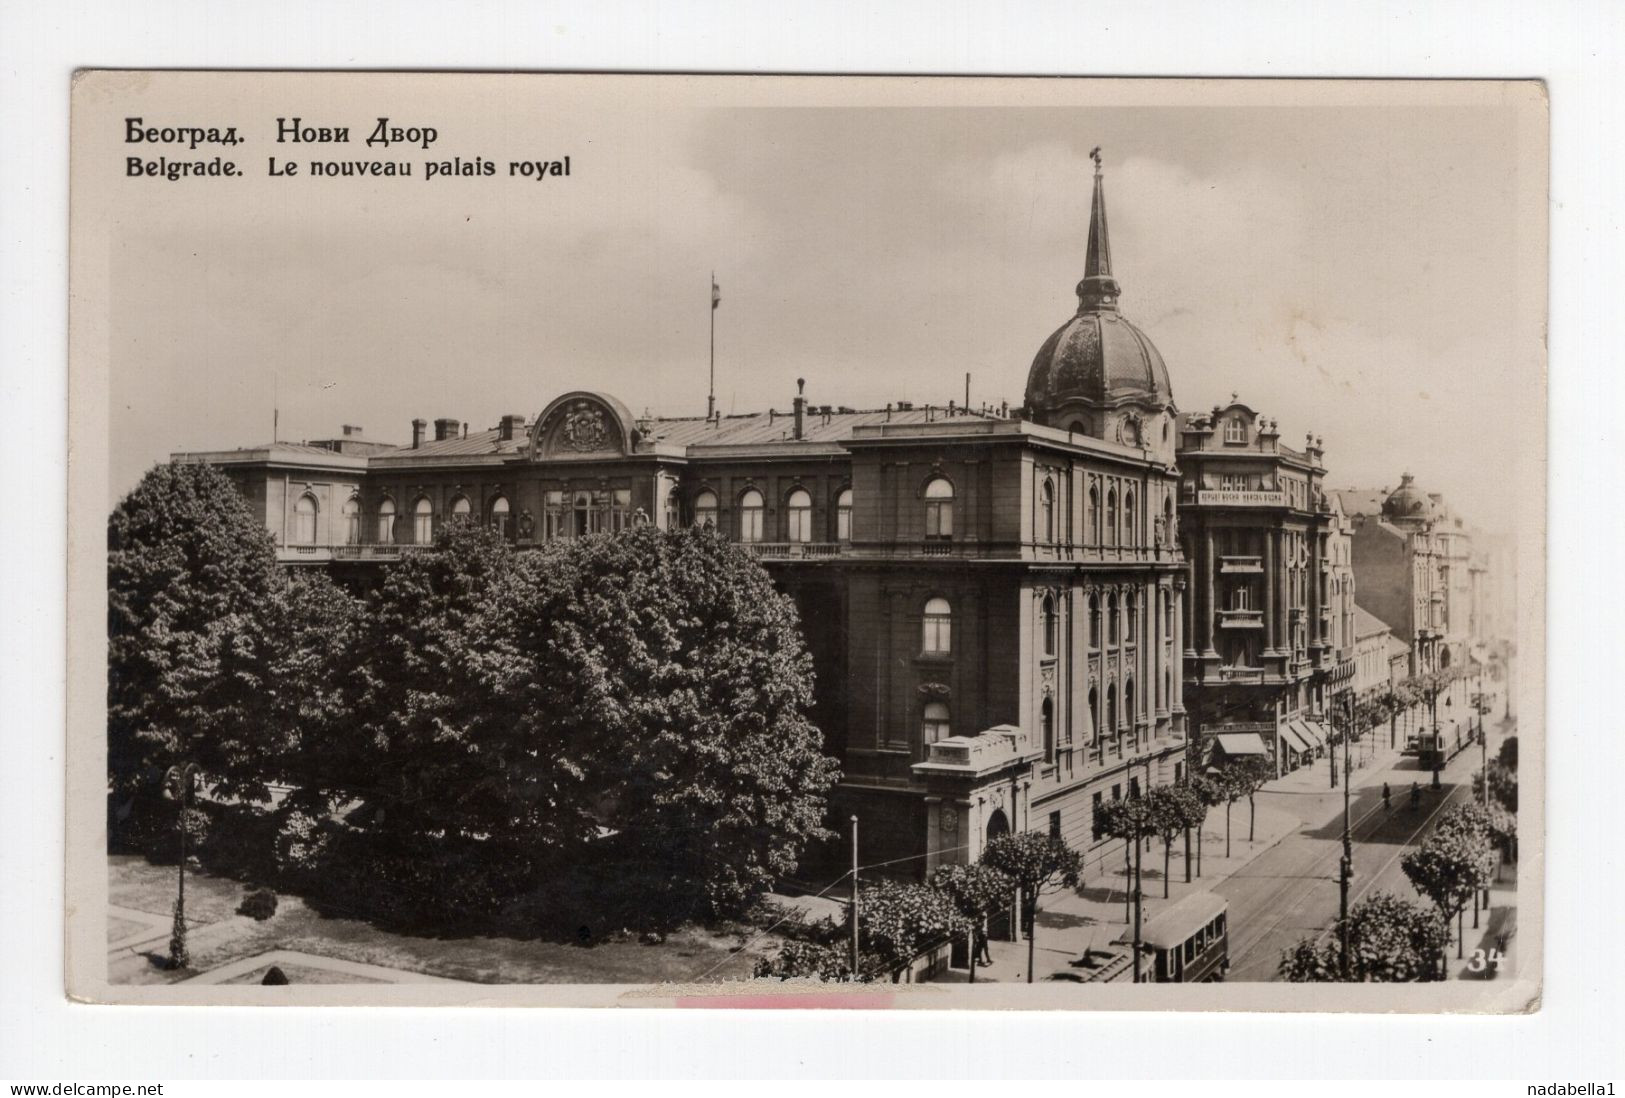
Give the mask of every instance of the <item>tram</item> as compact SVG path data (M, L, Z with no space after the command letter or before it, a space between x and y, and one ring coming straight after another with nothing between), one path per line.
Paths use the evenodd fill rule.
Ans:
M1141 946L1151 963L1142 971L1149 982L1197 982L1222 980L1229 967L1228 945L1227 900L1211 892L1197 892L1181 898L1144 925L1140 934ZM1133 944L1132 928L1117 939L1118 944Z

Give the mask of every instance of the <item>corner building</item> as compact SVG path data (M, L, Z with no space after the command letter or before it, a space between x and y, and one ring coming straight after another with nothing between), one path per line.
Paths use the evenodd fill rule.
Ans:
M870 411L814 403L798 388L788 411L690 418L636 417L613 395L587 391L558 395L534 418L513 413L488 430L469 430L455 419L415 420L410 447L367 443L353 426L340 439L180 456L221 466L263 513L285 563L329 567L364 585L448 522L488 522L521 549L649 521L665 528L707 524L754 553L798 606L818 677L813 717L843 769L830 823L844 834L849 814L860 817L861 859L917 876L942 863L974 861L989 837L1010 830L1045 830L1088 852L1091 873L1110 852L1092 836L1096 805L1181 775L1184 727L1181 687L1184 563L1177 541L1176 411L1164 361L1145 334L1120 315L1111 265L1103 184L1097 167L1085 267L1075 314L1043 343L1030 369L1023 407L1013 411L899 403Z
M1183 419L1179 460L1183 478L1183 536L1197 592L1188 607L1192 645L1185 653L1185 700L1197 718L1206 755L1264 754L1281 774L1323 754L1334 733L1328 727L1327 697L1344 689L1353 676L1352 655L1345 659L1332 635L1344 622L1333 551L1334 515L1322 488L1325 472L1321 442L1311 434L1300 452L1281 443L1278 424L1232 397L1230 404Z

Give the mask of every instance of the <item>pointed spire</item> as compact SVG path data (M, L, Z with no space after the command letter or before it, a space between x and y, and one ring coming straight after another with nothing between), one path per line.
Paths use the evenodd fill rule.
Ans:
M1093 198L1088 236L1085 273L1077 288L1080 313L1105 310L1116 311L1120 287L1112 275L1109 239L1103 185L1101 151L1097 145L1090 154L1095 164Z

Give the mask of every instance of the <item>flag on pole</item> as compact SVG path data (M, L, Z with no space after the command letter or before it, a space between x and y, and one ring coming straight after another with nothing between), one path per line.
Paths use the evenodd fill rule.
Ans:
M713 276L711 285L712 297L712 306L715 310L720 303L720 289Z

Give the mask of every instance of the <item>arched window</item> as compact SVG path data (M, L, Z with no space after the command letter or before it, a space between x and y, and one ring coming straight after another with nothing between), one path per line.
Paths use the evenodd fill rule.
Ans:
M433 538L433 506L430 500L426 498L420 498L416 503L414 509L414 543L420 545L426 545L431 543Z
M1106 544L1117 544L1118 519L1117 496L1115 488L1107 490L1106 519Z
M459 495L453 499L451 506L452 522L457 523L465 523L470 521L472 507L469 500L465 496Z
M1089 537L1092 544L1099 545L1101 538L1101 507L1100 492L1097 485L1091 484L1089 489L1088 500L1089 511L1088 522Z
M306 492L300 496L295 505L295 526L293 534L293 543L303 545L312 545L316 544L318 508L315 497Z
M1172 496L1165 496L1164 504L1165 542L1170 545L1175 543L1177 531L1174 502Z
M362 518L359 497L351 496L344 504L342 508L345 530L345 543L349 545L360 544L362 535L361 522Z
M1135 509L1135 498L1132 490L1125 490L1123 498L1123 528L1121 542L1124 546L1134 545L1137 541L1137 533Z
M1088 434L1086 425L1080 420L1072 420L1068 426L1068 431L1072 433L1081 434Z
M1090 594L1088 602L1089 626L1089 644L1091 649L1099 649L1101 645L1101 613L1099 596Z
M1120 628L1116 595L1108 596L1106 614L1107 618L1108 644L1115 647L1119 642Z
M838 541L848 543L851 539L851 527L853 494L851 488L845 488L838 494L836 506L836 536Z
M1098 742L1101 732L1101 727L1099 713L1099 697L1097 688L1091 687L1088 693L1088 712L1090 721L1094 724L1094 740Z
M499 537L506 539L510 536L510 505L505 496L498 495L490 504L490 525Z
M1125 724L1128 729L1133 730L1135 726L1136 700L1133 678L1127 678L1124 685L1124 706Z
M1124 607L1126 622L1126 639L1129 644L1136 644L1139 638L1137 606L1135 593L1131 592L1125 596Z
M1119 730L1117 718L1117 692L1115 684L1108 684L1106 706L1106 733L1115 736Z
M1245 443L1247 434L1244 420L1238 416L1226 419L1224 430L1224 441L1228 444Z
M945 598L937 597L927 601L924 607L923 626L922 651L928 654L945 655L951 652L951 629L952 613L950 603Z
M1042 622L1045 657L1055 657L1057 650L1058 618L1054 596L1045 595L1042 604Z
M1162 597L1162 603L1164 615L1165 640L1173 637L1175 624L1174 601L1168 592L1164 591Z
M763 530L764 501L760 492L754 489L749 489L739 498L740 512L740 540L748 544L762 541Z
M715 493L709 490L704 490L695 497L694 508L695 521L694 525L699 528L711 527L715 529L718 525L718 498Z
M922 743L928 745L939 741L951 735L949 707L944 703L937 700L926 704L923 708L921 730Z
M1041 485L1040 500L1041 511L1040 524L1043 540L1053 544L1056 540L1055 511L1055 490L1053 482L1047 479Z
M812 498L806 490L797 489L790 494L787 503L787 537L790 542L809 542L813 540L812 515Z
M1042 702L1041 713L1042 742L1046 761L1054 761L1055 753L1054 712L1054 706L1051 698L1046 697Z
M392 544L395 539L396 506L393 500L386 497L380 502L377 513L376 543L381 544Z
M947 539L953 535L953 504L954 492L952 484L944 478L938 477L930 481L925 488L926 529L925 533L926 539Z

